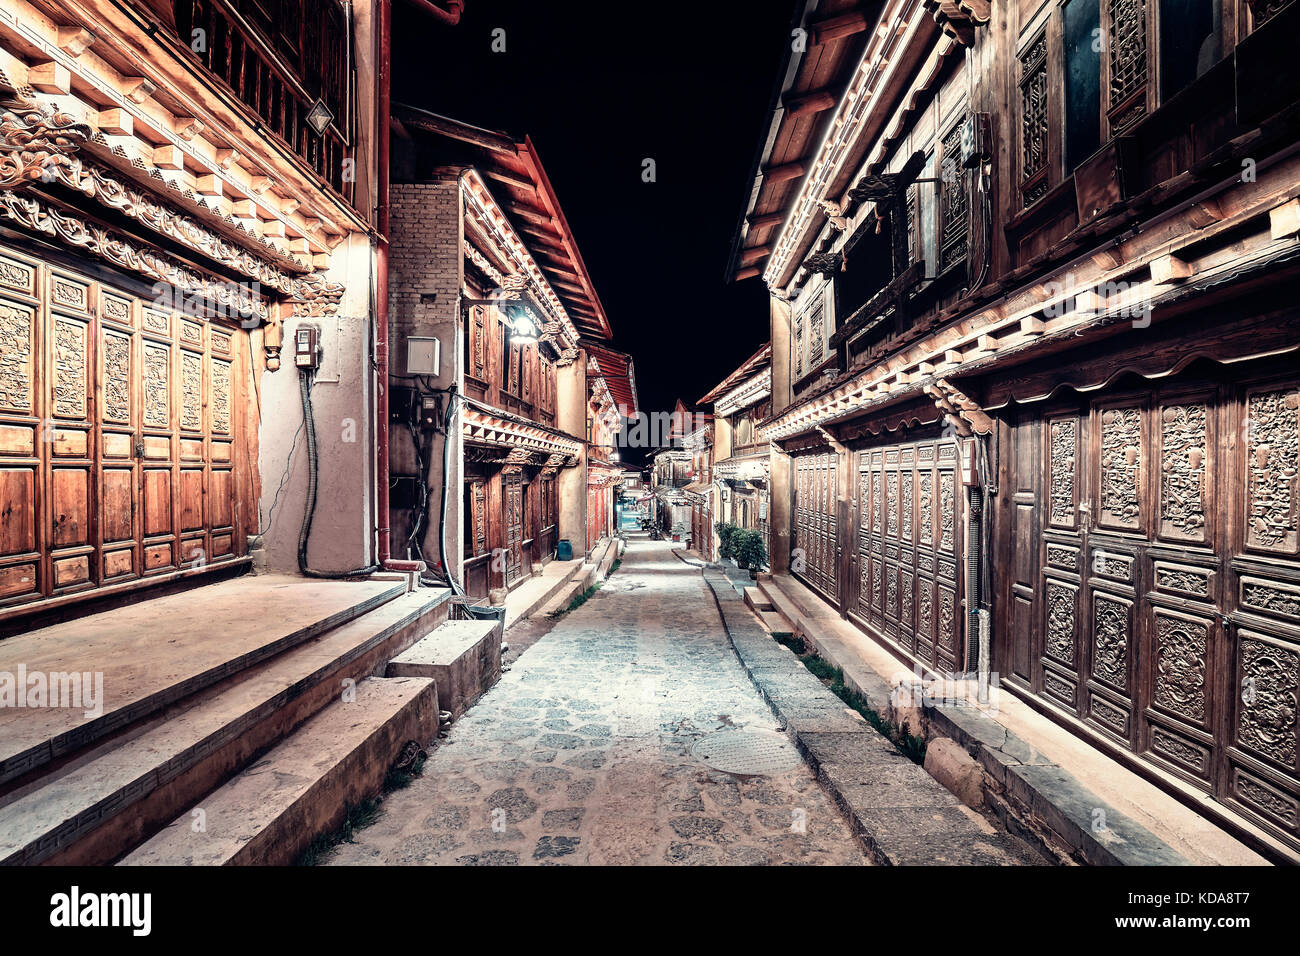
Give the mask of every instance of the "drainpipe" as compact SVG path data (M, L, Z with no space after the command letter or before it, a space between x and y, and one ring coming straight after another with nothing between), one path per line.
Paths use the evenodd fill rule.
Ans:
M464 6L463 0L447 0L447 6L451 9L445 10L428 0L407 0L408 3L438 20L440 22L449 26L454 26L459 23Z
M376 312L375 364L377 381L376 398L376 467L378 562L387 569L391 567L389 449L389 400L388 359L389 327L388 304L389 165L390 141L391 0L377 0L376 128L378 133L377 152L377 183Z

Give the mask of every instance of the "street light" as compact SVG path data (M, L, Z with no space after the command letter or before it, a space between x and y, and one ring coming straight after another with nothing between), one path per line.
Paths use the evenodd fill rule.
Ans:
M541 334L541 325L535 313L527 303L520 301L499 303L505 316L512 342L521 345L529 345L536 344Z

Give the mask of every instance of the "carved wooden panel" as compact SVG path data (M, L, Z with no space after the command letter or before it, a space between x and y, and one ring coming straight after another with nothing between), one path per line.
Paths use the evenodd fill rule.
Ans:
M1300 529L1300 391L1291 373L1229 384L1184 376L1134 393L1108 395L1090 403L1090 413L1025 411L1025 427L1016 426L1008 481L1012 489L1032 488L1042 527L1024 520L1020 489L1005 504L1010 549L1003 560L1019 568L1027 536L1041 535L1036 578L1043 605L1027 631L1017 617L1020 601L1033 602L1013 583L1001 626L1009 665L1020 686L1019 660L1037 661L1024 685L1055 705L1064 706L1136 753L1223 801L1300 850ZM1021 454L1021 431L1042 443L1043 459Z
M1021 166L1021 186L1023 207L1031 206L1047 192L1049 182L1047 175L1049 152L1047 35L1045 30L1034 39L1020 56Z
M1263 551L1291 555L1300 553L1300 414L1300 389L1290 387L1253 391L1248 394L1246 423L1244 427L1248 476L1246 491L1246 540L1248 547Z
M1192 542L1207 541L1208 477L1209 453L1208 407L1203 401L1161 405L1158 409L1158 422L1160 441L1159 533L1161 537Z
M236 331L207 322L160 312L141 299L71 271L57 270L17 252L0 251L0 490L4 519L0 539L0 615L7 607L94 588L243 553L245 529L236 527L237 516L252 511L237 495L252 484L235 480L242 432L235 410L241 394L237 360L243 340ZM205 419L211 406L225 431L223 441L211 442ZM205 392L209 382L225 391L220 399Z
M1143 526L1142 501L1142 482L1144 475L1144 453L1141 409L1134 407L1104 408L1100 413L1100 455L1098 460L1099 478L1099 508L1098 523L1100 527L1139 531Z
M505 572L507 587L521 576L522 563L523 517L524 511L522 476L520 469L506 469L502 474L506 562Z
M1107 30L1105 52L1109 78L1107 107L1113 130L1118 131L1145 115L1148 68L1148 53L1146 0L1105 0Z
M797 456L794 462L795 478L795 552L791 560L791 568L812 586L832 599L838 599L837 520L837 455L832 453Z
M859 510L863 524L857 555L863 584L853 612L886 640L927 666L951 671L961 665L964 634L960 602L960 511L955 469L956 447L952 441L923 441L864 450L857 455Z
M1077 527L1078 502L1077 491L1077 465L1079 450L1079 419L1072 417L1052 420L1048 423L1049 435L1049 453L1048 468L1049 490L1048 523L1054 527L1073 529Z
M34 310L29 306L0 299L0 410L28 413L34 412L34 385L35 321Z

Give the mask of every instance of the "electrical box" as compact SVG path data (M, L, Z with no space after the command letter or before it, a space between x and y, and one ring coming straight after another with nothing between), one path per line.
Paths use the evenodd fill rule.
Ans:
M425 337L409 336L407 340L406 371L408 375L440 376L440 339L434 337Z
M304 325L297 328L294 339L294 357L295 365L301 369L318 369L320 362L320 354L319 329L311 325Z
M972 168L991 158L992 150L989 114L981 112L968 114L961 128L960 139L961 160L963 167Z

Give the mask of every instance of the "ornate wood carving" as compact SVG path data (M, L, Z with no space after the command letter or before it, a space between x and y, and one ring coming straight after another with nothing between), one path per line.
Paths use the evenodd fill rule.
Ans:
M85 324L74 320L59 318L54 321L54 367L53 383L54 413L58 418L84 419L86 415L87 391L87 345Z
M1029 207L1046 194L1049 183L1047 176L1048 152L1048 102L1047 37L1045 29L1030 44L1020 58L1021 142L1021 186L1023 207Z
M969 215L969 175L960 162L960 142L962 121L954 124L942 141L942 171L939 200L940 222L939 249L939 270L943 271L966 258L968 239L967 235Z
M131 404L130 400L131 378L131 341L129 337L105 332L102 339L104 351L103 358L104 382L102 416L106 421L127 424L131 423Z
M88 126L78 123L70 116L60 111L46 108L31 98L0 98L0 189L10 189L30 184L35 181L51 182L56 172L72 164L72 154L83 145L91 132Z
M211 361L212 379L212 402L211 411L213 432L229 434L231 430L231 363L214 359Z
M0 301L0 407L16 412L29 413L34 412L33 391L33 313L29 307Z
M1106 48L1108 58L1109 78L1108 108L1113 130L1121 130L1146 113L1147 57L1146 0L1107 0L1106 7L1109 24Z
M1100 500L1100 522L1106 525L1128 529L1136 529L1142 527L1140 478L1142 463L1141 412L1136 408L1110 408L1101 413Z
M147 427L166 428L170 425L169 402L169 379L170 351L168 347L146 344L143 350L143 370L144 374L142 422Z
M1155 703L1197 725L1204 724L1206 716L1206 685L1209 626L1207 622L1171 615L1157 611L1155 617L1156 674L1153 698Z
M203 360L202 355L182 350L181 355L181 405L180 424L182 429L193 431L202 430L203 384Z
M1061 582L1049 580L1046 585L1046 605L1047 621L1045 650L1049 656L1072 667L1076 666L1075 644L1076 628L1076 601L1077 589Z
M1251 393L1248 404L1247 443L1248 488L1247 493L1247 544L1257 548L1291 554L1297 553L1300 502L1297 493L1298 471L1300 467L1300 390L1292 388Z
M950 471L941 471L939 475L940 500L939 519L939 548L944 551L952 553L955 547L955 474Z
M1182 405L1166 405L1160 409L1161 445L1161 486L1160 497L1161 531L1162 535L1203 542L1206 536L1207 407L1200 403L1189 403Z
M1106 595L1094 594L1094 629L1092 672L1095 677L1127 692L1128 688L1127 666L1129 638L1129 609L1128 605Z
M1242 682L1242 701L1239 706L1238 739L1240 743L1289 768L1294 768L1296 763L1297 688L1300 684L1300 653L1263 641L1243 632L1239 638L1239 657Z
M1078 424L1076 419L1058 419L1050 422L1049 429L1049 524L1058 527L1074 528L1076 521L1076 499L1075 484L1078 441Z

